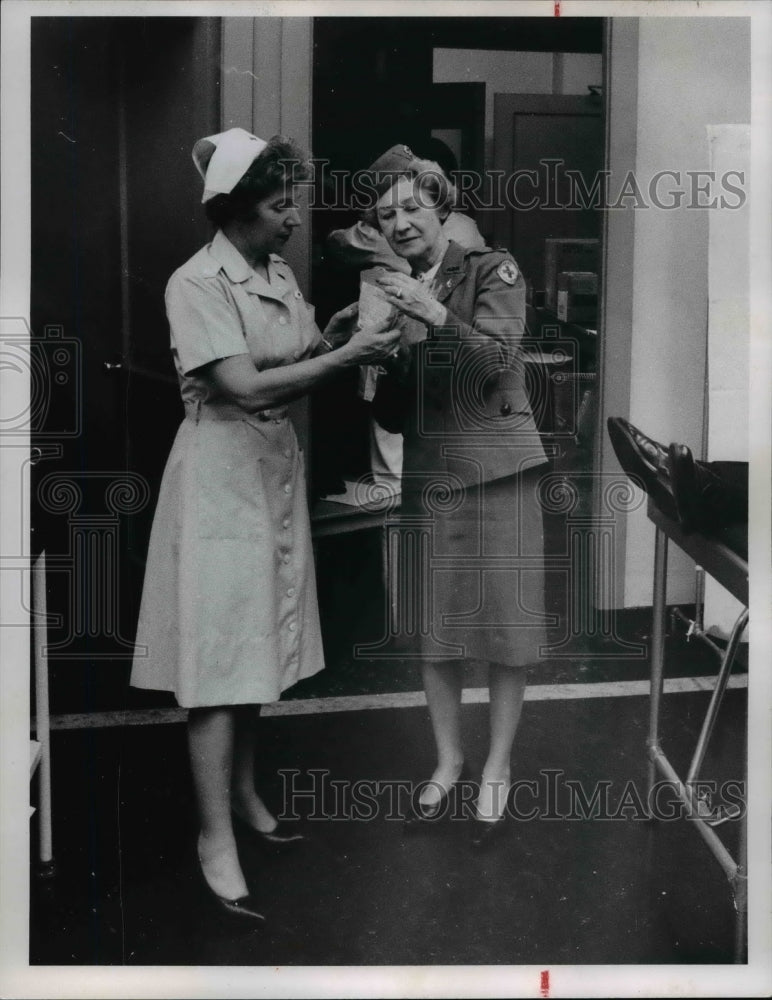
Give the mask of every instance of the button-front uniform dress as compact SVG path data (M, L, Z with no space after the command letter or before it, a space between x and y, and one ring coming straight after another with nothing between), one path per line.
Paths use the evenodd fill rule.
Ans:
M228 400L199 369L215 360L248 353L258 370L274 368L308 358L322 339L289 267L278 255L268 258L268 282L255 272L220 231L211 242L172 275L165 294L173 354L186 413L166 465L151 534L131 679L135 687L172 691L183 708L277 701L282 691L324 667L302 453L285 406L250 415Z

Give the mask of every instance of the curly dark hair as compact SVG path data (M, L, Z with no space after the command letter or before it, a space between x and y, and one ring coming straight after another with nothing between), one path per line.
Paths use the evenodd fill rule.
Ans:
M271 195L288 187L293 183L309 180L311 173L311 167L303 152L293 141L277 134L268 141L267 145L252 163L246 172L230 193L216 195L204 204L207 217L215 226L220 227L233 220L248 221L253 217L256 204Z

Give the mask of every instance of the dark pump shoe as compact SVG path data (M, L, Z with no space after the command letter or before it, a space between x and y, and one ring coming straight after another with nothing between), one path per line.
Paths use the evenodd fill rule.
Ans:
M424 809L419 802L417 811L414 811L403 820L403 830L405 834L412 834L439 822L447 817L449 809L449 795L446 791L441 797L436 806L430 810Z
M217 894L208 883L200 861L197 857L200 882L204 889L209 900L216 905L219 910L238 917L255 921L255 926L261 928L265 925L266 919L264 915L260 910L256 899L252 893L230 900Z
M638 483L664 511L672 516L677 516L673 494L671 488L668 460L668 449L660 443L648 437L632 424L620 417L609 417L607 421L608 434L616 455L625 473L635 479Z
M507 817L507 807L512 786L511 783L503 794L504 800L503 811L495 818L485 819L477 811L472 823L472 830L470 843L472 848L478 851L486 850L496 844L505 829Z
M237 813L233 810L233 816L239 828L250 835L256 843L265 848L275 851L282 851L300 844L307 839L295 825L284 820L277 820L277 826L271 832L263 832L252 826Z
M449 790L443 792L438 803L430 810L424 809L419 802L416 810L403 821L403 830L405 834L410 834L438 823L449 816L451 811L451 794L454 794L458 785L469 780L467 768L463 765L458 777L451 785Z
M251 894L233 900L229 900L218 896L210 890L213 898L219 905L222 909L231 914L256 921L256 926L263 926L265 923L265 916L259 911L257 902Z
M504 830L505 824L505 817L501 817L500 819L492 821L487 821L476 818L473 821L472 834L470 842L472 848L479 851L483 851L492 847L499 839Z

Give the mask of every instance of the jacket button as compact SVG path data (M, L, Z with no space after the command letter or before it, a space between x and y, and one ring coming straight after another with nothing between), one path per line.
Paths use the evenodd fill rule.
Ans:
M508 402L502 402L500 409L500 414L503 416L508 416L511 414L512 410L511 404Z

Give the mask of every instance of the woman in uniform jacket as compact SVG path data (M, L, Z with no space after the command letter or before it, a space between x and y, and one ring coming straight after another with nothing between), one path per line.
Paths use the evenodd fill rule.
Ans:
M410 274L410 265L405 259L396 255L378 229L361 218L350 228L332 231L327 239L326 247L328 255L340 268L362 272L375 267L380 267ZM393 433L388 429L389 415L382 410L381 417L387 424L379 423L376 414L372 413L369 427L371 468L375 481L397 486L401 478L402 460L402 433ZM450 209L442 222L445 236L463 246L480 248L485 246L485 241L471 217ZM374 174L387 171L398 171L417 159L416 155L403 143L391 147L377 159L370 171ZM457 168L454 155L445 144L436 139L432 142L444 155L445 164L440 165L444 176L448 179Z
M278 700L283 690L324 667L302 457L286 405L345 368L379 360L393 350L398 335L364 328L349 337L355 306L336 314L322 336L287 264L278 254L300 222L290 180L301 179L305 165L297 148L278 136L266 142L239 128L198 141L192 155L203 180L206 214L217 230L212 240L172 275L165 292L171 342L185 413L165 469L150 539L131 680L133 686L171 691L188 713L189 752L200 821L198 856L205 883L223 909L262 922L261 911L243 876L234 839L233 815L253 838L278 848L300 838L292 826L278 823L255 789L256 724L260 704Z
M400 546L400 553L425 553L417 570L391 566L397 587L409 585L412 604L402 623L409 651L419 658L438 756L436 769L420 795L418 821L435 817L446 809L449 791L461 776L464 757L459 726L464 661L485 661L489 664L490 740L477 795L473 845L482 846L502 827L510 783L510 757L524 697L527 667L538 662L545 635L542 515L536 488L546 460L528 399L520 350L525 314L525 282L509 252L487 248L466 249L448 239L442 226L452 196L449 183L435 165L417 160L396 176L391 172L375 185L378 199L370 217L396 253L408 262L412 273L385 272L377 281L391 304L406 317L399 352L382 387L398 385L403 403L404 458L402 484L401 533L414 541Z

